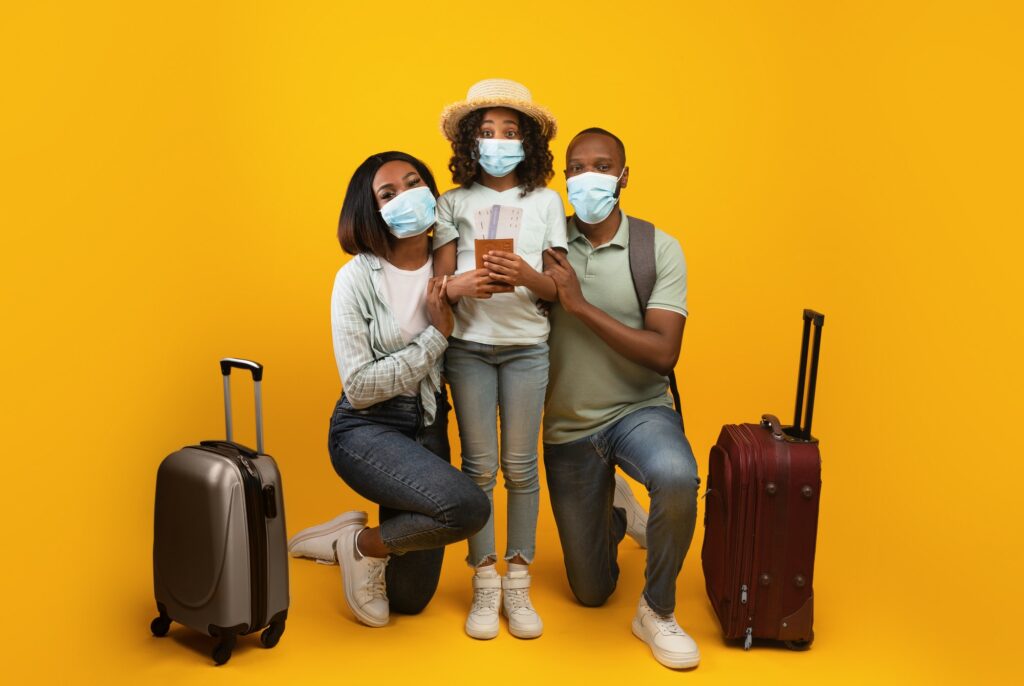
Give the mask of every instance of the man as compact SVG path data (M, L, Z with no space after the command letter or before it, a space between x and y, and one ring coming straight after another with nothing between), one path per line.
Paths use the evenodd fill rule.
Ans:
M569 197L576 213L568 222L568 255L548 250L555 263L547 272L556 282L559 300L551 309L550 374L544 417L544 457L549 491L571 588L579 601L586 606L601 606L614 590L618 577L617 546L627 532L648 548L644 588L632 626L633 633L648 644L658 662L673 668L695 667L701 658L695 642L680 628L674 616L675 584L694 531L699 480L696 461L667 391L667 378L678 359L686 317L686 266L680 244L665 232L654 230L655 284L643 313L631 277L629 254L630 222L619 206L619 194L629 183L624 146L618 136L594 127L578 134L569 144L565 171ZM616 466L648 489L651 501L649 520L624 481L616 484Z

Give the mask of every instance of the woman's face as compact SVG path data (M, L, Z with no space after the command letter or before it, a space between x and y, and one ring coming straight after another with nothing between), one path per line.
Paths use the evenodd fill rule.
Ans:
M501 140L508 140L521 139L520 126L520 115L516 110L498 107L486 110L483 117L478 134L478 138L493 138Z
M392 199L403 192L424 185L424 181L414 167L408 162L400 160L394 160L383 164L374 177L372 183L373 192L379 209L385 205Z

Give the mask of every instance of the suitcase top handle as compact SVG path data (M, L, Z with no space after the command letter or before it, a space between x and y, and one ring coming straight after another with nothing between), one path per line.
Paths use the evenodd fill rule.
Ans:
M220 360L220 366L223 379L226 434L227 441L233 442L233 427L231 406L230 373L232 368L248 370L252 373L255 389L257 454L264 454L261 382L263 374L263 366L257 362L245 359L228 357Z
M228 357L220 360L220 366L222 375L226 376L230 375L231 369L234 368L248 370L252 373L253 380L257 382L262 381L263 370L263 366L257 362L245 359Z

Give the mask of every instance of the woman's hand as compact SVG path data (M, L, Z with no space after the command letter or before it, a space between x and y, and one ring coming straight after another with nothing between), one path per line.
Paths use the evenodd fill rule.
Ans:
M448 302L455 303L463 297L469 297L483 299L488 299L495 293L513 292L514 287L496 283L491 277L488 269L476 269L448 279L446 291Z
M445 292L448 280L448 276L443 277L431 277L428 282L426 304L430 323L446 338L451 336L454 326L454 317Z

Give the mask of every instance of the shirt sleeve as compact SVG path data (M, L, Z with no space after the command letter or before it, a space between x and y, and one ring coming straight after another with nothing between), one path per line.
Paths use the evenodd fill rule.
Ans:
M567 227L565 210L560 195L554 191L550 191L553 198L548 207L544 245L544 249L551 248L558 248L567 252Z
M337 276L332 296L331 317L335 356L345 393L353 407L363 408L402 394L417 393L421 382L440 361L447 347L447 340L434 326L429 326L399 351L377 358L371 346L370 327L373 314L380 315L380 311L369 314L359 301L358 284L343 269Z
M687 267L684 254L678 241L659 231L656 235L656 253L655 257L657 276L653 291L648 302L648 309L654 308L668 310L688 317L687 300Z
M455 220L454 209L453 193L449 191L440 196L437 202L436 219L433 242L433 248L435 249L452 241L458 239L458 231Z

